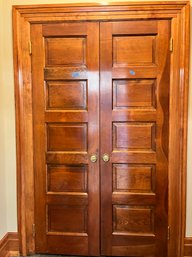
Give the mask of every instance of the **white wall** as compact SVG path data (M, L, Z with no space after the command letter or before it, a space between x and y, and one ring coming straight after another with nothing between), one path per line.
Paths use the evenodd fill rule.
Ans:
M5 178L5 140L3 140L3 137L5 129L5 121L4 123L5 117L5 103L3 97L3 74L4 73L0 72L0 239L3 237L7 230L6 204L6 197ZM3 69L3 46L2 41L1 39L0 48L0 71L4 70ZM3 18L4 17L0 16L0 32L4 31L3 30ZM3 10L3 3L1 0L0 5L0 10ZM0 33L0 38L2 38L2 33Z
M56 1L52 0L0 0L0 74L0 239L6 231L17 231L16 198L16 168L15 135L15 125L14 102L14 95L12 51L12 26L11 15L12 5L34 4L57 3L82 2L96 2L95 0L67 0L69 1L59 0ZM189 132L192 131L192 89L190 89L189 119L188 156L188 189L187 193L188 197L187 206L187 236L192 236L192 183L192 158L189 157L192 155L192 133ZM192 87L192 77L191 75L190 84ZM107 2L102 0L97 2ZM119 2L128 1L126 0L122 0ZM191 54L191 61L192 59L192 52ZM113 2L118 2L117 0ZM192 21L191 26L192 28Z

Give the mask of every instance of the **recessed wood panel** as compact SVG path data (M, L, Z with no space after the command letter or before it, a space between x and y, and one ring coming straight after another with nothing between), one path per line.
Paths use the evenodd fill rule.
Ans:
M146 192L150 192L154 191L155 175L155 169L154 165L139 165L119 164L114 164L113 167L113 191L116 192L138 192L142 193Z
M83 233L87 232L87 207L83 206L69 206L71 207L60 205L48 205L48 232L52 232L77 233Z
M76 123L71 124L65 123L49 123L47 126L47 137L48 151L87 151L87 125L82 123Z
M127 122L123 122L121 123L114 123L113 126L113 148L118 150L130 150L128 149L137 150L155 150L155 124L153 123L145 123Z
M112 23L112 30L114 35L136 35L156 35L158 32L158 21L153 19L154 20L147 20L143 19L145 20L133 20L121 21L117 21Z
M62 165L56 166L48 165L47 170L47 175L48 191L51 192L86 192L87 190L87 166L76 166Z
M143 79L139 79L135 80L114 80L113 83L113 108L127 108L132 107L130 108L139 107L151 108L155 107L155 80L151 79L146 80L148 79L142 80Z
M86 109L87 101L87 89L86 82L84 81L48 81L47 84L47 95L47 109Z
M155 52L154 54L155 46L155 36L147 36L143 35L141 36L114 36L113 39L113 66L117 66L138 65L150 65L155 63Z
M120 206L116 205L114 206L113 207L113 232L126 233L153 233L154 229L154 213L153 209L149 207L125 206Z
M43 83L43 76L40 75L44 61L41 62L42 56L44 59L44 54L42 50L44 48L42 32L42 23L53 24L55 25L63 23L67 23L76 25L76 22L71 22L76 20L85 25L93 35L96 35L96 29L90 28L91 22L87 26L86 22L82 22L85 18L84 14L86 13L87 20L98 20L100 32L100 55L101 59L100 62L103 75L101 73L101 85L105 85L101 91L101 103L105 103L103 113L110 117L106 119L101 117L101 122L108 132L109 137L111 137L111 130L110 132L112 122L110 121L111 115L108 115L108 111L112 106L111 101L107 99L107 96L111 97L112 95L109 89L108 91L106 81L111 81L110 77L112 73L110 69L112 66L111 58L112 54L111 43L111 36L113 32L111 24L119 20L123 23L125 19L127 23L131 20L132 23L130 27L133 27L133 31L138 29L144 33L146 33L145 27L149 27L148 31L148 33L151 33L151 22L155 21L158 35L157 41L157 49L156 53L159 64L157 68L158 72L158 99L162 103L157 105L161 107L157 112L157 124L160 120L160 128L158 129L161 133L157 133L158 138L157 145L164 141L168 137L163 135L163 130L163 128L167 128L166 124L162 128L162 115L164 118L164 111L166 110L164 102L166 102L164 91L162 89L169 85L169 74L171 71L171 92L172 96L170 96L170 113L172 114L170 117L170 124L178 124L172 132L172 128L174 125L170 126L170 130L167 130L171 136L169 144L170 148L168 161L175 158L175 162L168 165L170 173L169 178L173 178L173 183L170 183L169 192L170 190L170 200L171 204L169 204L170 218L170 222L175 232L172 233L171 240L169 244L169 256L177 256L178 247L174 247L180 244L180 236L178 231L182 231L179 227L181 222L177 222L178 218L171 214L182 205L180 200L185 197L180 197L179 193L180 191L177 186L182 184L181 177L179 173L173 171L177 170L181 170L182 165L185 160L185 150L183 154L181 150L182 141L185 141L185 133L180 133L182 129L185 130L186 126L186 119L182 118L186 116L185 109L187 108L183 108L183 103L186 98L187 93L186 92L188 69L187 65L188 63L187 53L188 47L188 29L189 7L187 3L180 2L170 3L161 2L163 3L145 3L140 4L130 3L119 6L116 5L104 7L96 6L81 6L77 7L71 6L67 6L37 7L14 7L14 18L18 26L14 29L15 43L15 62L16 84L17 110L18 116L17 120L19 123L18 128L22 127L22 120L27 121L27 125L21 130L18 136L19 149L24 149L24 152L20 153L25 156L21 160L21 167L22 165L21 173L25 172L24 180L26 180L24 184L20 183L18 184L22 184L21 190L21 203L20 206L27 206L21 209L21 215L29 217L24 225L30 228L35 216L35 221L37 230L36 241L38 251L44 247L45 251L50 252L50 248L48 248L51 243L52 247L52 250L54 250L61 254L63 252L59 249L64 249L66 245L69 241L69 247L67 247L67 251L69 250L71 254L92 255L99 256L98 252L94 251L97 245L98 245L98 249L102 250L101 254L106 256L111 254L116 256L125 255L150 256L158 254L161 256L167 256L167 248L166 250L167 242L166 238L167 222L167 208L159 208L158 204L165 206L167 199L166 195L167 191L167 187L163 186L163 185L167 184L165 178L167 174L164 163L167 161L163 153L162 155L163 147L160 146L160 151L158 151L156 160L159 168L158 174L166 174L162 177L158 175L157 179L158 181L157 210L155 214L157 217L157 221L161 219L161 226L157 226L156 233L156 238L154 248L154 254L148 253L141 251L143 247L143 237L135 239L135 240L131 237L124 238L116 237L116 245L112 240L112 236L110 236L112 230L108 223L112 224L111 220L112 214L111 216L112 209L110 205L111 203L111 199L108 205L106 199L110 199L110 197L112 186L110 185L112 180L110 179L112 174L110 167L105 169L105 165L103 168L105 174L101 180L102 187L104 188L102 194L104 198L102 203L103 213L102 211L104 228L102 230L104 236L101 241L104 244L99 248L99 244L94 243L94 237L98 236L96 228L90 225L90 226L94 232L87 240L89 244L85 244L82 238L77 240L69 238L67 243L62 241L63 238L51 238L51 240L45 236L46 232L44 224L41 225L41 221L45 223L45 214L43 210L37 211L42 208L36 208L34 215L25 215L32 213L34 208L31 204L34 200L34 195L33 188L26 186L27 185L34 185L30 182L34 180L37 182L41 179L35 191L35 205L43 207L47 197L43 197L44 187L45 183L41 183L43 175L39 176L35 172L34 178L30 173L33 169L32 165L35 167L35 171L43 170L44 157L41 156L45 155L45 151L41 151L43 149L42 144L45 148L46 144L42 143L43 139L42 139L44 132L44 124L41 123L44 115L44 110L41 111L42 102L45 98L37 97L43 95L39 89ZM29 252L34 252L34 240L31 235L30 229L25 236L24 232L21 239L21 241L25 243L21 246L25 253L26 246L25 242L26 242L25 238L27 235L29 245L27 248ZM174 33L174 40L176 40L176 44L174 44L174 50L171 54L171 60L174 65L171 65L171 70L170 72L169 61L170 58L169 47L170 32ZM135 244L139 244L138 248L130 245L130 249L134 249L133 254L128 254L124 248L129 248L129 244L128 246L124 244L125 240L129 240ZM30 58L28 51L26 51L31 36L32 46L33 44L33 53L32 64L30 65ZM111 143L106 145L106 142L110 142L106 136L106 131L101 138L104 144L102 149L111 150ZM29 82L29 87L23 91L23 88L20 83L20 78L22 76L24 81ZM124 31L118 28L124 26L119 25L115 31L117 36L120 34L125 35ZM28 108L31 102L32 94L38 100L33 103L34 111L32 108ZM33 138L35 147L34 148L35 153L34 155L31 150L27 147L32 145ZM32 82L30 83L28 76L31 70L31 66L33 71L32 77ZM149 22L149 26L146 25L143 29L142 21ZM32 124L35 127L33 132L34 138L31 136ZM18 70L18 63L22 63L22 58L25 65L21 65ZM91 43L97 41L98 37L91 39ZM118 78L125 78L126 76L120 77L125 70L120 73ZM177 94L178 86L181 90L181 94ZM57 30L61 35L60 26ZM93 46L94 52L96 52L97 48ZM151 242L147 242L149 247L151 247ZM96 66L92 65L93 69L96 70ZM26 40L16 40L19 38L22 38ZM180 52L180 57L178 60L178 52ZM139 160L138 156L132 156L137 159ZM94 185L94 196L96 190ZM109 108L106 106L109 101ZM171 20L174 20L174 24L172 24ZM24 190L27 194L22 194ZM85 250L80 252L80 248ZM36 164L36 158L39 164ZM45 199L37 201L39 199L45 198ZM126 115L124 112L121 116ZM24 18L26 22L22 22ZM123 25L127 28L127 24ZM30 33L26 33L27 30L29 32L30 29ZM176 75L180 73L180 77ZM173 86L177 84L177 88ZM37 86L37 90L33 88ZM35 115L35 113L39 113L39 115ZM33 120L29 118L33 116ZM123 154L127 154L125 150ZM40 193L42 197L38 197ZM181 214L177 216L185 216ZM35 80L40 76L40 79ZM93 198L91 194L91 201ZM64 250L64 252L66 255L66 250ZM43 127L43 134L42 132L42 126ZM132 10L130 12L126 10ZM184 26L180 26L181 23ZM55 36L53 34L49 36ZM145 73L145 70L141 72ZM184 100L181 96L184 96ZM48 249L45 249L46 245ZM18 103L22 102L21 105ZM67 30L71 30L71 28ZM117 69L116 73L118 73ZM166 123L166 119L164 123Z
M85 65L86 63L86 39L83 37L64 37L58 38L54 37L52 38L46 38L45 42L46 48L45 47L46 55L46 65L55 66L59 65L68 66L78 66Z

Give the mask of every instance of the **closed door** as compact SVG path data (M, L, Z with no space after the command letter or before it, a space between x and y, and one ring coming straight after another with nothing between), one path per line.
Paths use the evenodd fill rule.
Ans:
M101 161L101 251L102 255L125 256L144 256L167 257L167 251L168 230L167 211L168 160L169 102L169 52L170 26L169 21L157 20L155 21L134 21L102 23L100 35L101 47L100 51L101 93L100 97L101 125L101 155L108 153L111 160L107 162Z
M89 255L99 255L99 207L99 162L91 163L90 158L92 154L99 156L99 23L66 23L65 24L33 25L31 33L33 52L32 58L33 80L34 142L35 196L36 253L56 253Z
M33 52L32 57L34 137L35 207L36 245L36 252L78 255L135 256L166 257L167 253L168 224L167 218L168 150L169 110L169 50L170 28L169 21L163 20L107 22L75 22L48 24L33 24L31 31Z

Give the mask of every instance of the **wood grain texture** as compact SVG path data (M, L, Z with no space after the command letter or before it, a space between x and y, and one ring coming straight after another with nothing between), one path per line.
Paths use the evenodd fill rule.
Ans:
M113 125L113 149L116 150L142 150L155 150L155 124L151 123L122 122L118 124L114 122Z
M184 255L182 256L187 257L191 257L192 255L192 238L188 237L189 238L185 238L184 241Z
M87 85L86 81L69 81L71 82L65 81L58 81L52 82L54 81L48 81L46 84L46 91L47 109L55 110L58 109L62 110L85 109L87 108Z
M64 206L60 204L58 205L53 204L55 205L49 205L48 208L48 214L47 212L48 218L48 233L51 232L61 232L64 234L70 233L75 235L77 233L81 234L82 233L87 233L87 207L85 206Z
M155 166L153 165L138 165L130 164L132 165L122 164L113 164L113 192L118 192L122 191L127 192L150 192L154 191L155 187L155 180L154 182L155 174Z
M42 253L68 254L95 255L99 252L99 221L92 218L95 215L99 216L99 177L98 162L94 163L88 160L93 153L97 154L99 147L98 142L99 126L98 121L99 67L99 56L98 23L78 23L77 27L73 26L69 22L68 24L48 25L33 25L31 30L33 49L33 56L32 63L33 71L32 75L33 85L33 108L34 122L33 126L34 136L34 161L35 197L36 251ZM44 87L44 81L48 84L54 86L54 91L50 92L50 87L48 94L52 93L52 102L56 102L57 107L57 111L46 109L47 93ZM74 71L76 66L83 66L86 71L87 76L85 81L80 80L78 70ZM81 101L87 104L86 115L81 115L82 110L78 107L77 101L81 95ZM68 105L68 112L63 123L61 117L65 109ZM60 71L68 74L70 79L62 79ZM54 37L54 29L57 31L61 26L60 36ZM83 33L83 39L81 39L77 33L80 26ZM83 174L81 168L87 166L86 175ZM79 122L74 122L74 114L78 116ZM61 85L65 84L65 90L60 90ZM79 87L80 91L73 89L75 85ZM49 73L43 70L49 68ZM90 55L92 50L95 55ZM51 77L53 73L55 81ZM44 46L44 39L47 43ZM61 103L57 105L58 100ZM54 243L54 249L51 247ZM50 167L54 167L51 171ZM64 245L68 245L67 249Z
M60 165L56 166L52 165L48 165L47 168L47 188L48 192L87 192L87 173L88 171L87 166L83 165L76 166L68 165Z
M67 152L73 151L86 152L88 148L87 137L88 137L87 133L87 124L79 123L80 124L71 123L73 124L65 123L67 124L59 123L47 123L47 151L63 151Z
M84 38L68 38L70 37L64 38L49 38L47 37L45 41L46 53L46 66L77 66L86 65L86 39Z
M171 55L171 68L170 91L172 96L170 100L170 114L171 132L169 144L170 163L169 170L169 224L171 228L171 232L169 244L169 256L178 257L182 254L183 248L185 220L186 156L186 140L187 108L188 68L189 60L188 56L189 44L189 1L170 1L172 2L126 3L112 3L107 6L102 6L98 4L51 5L21 6L14 7L13 13L14 35L14 56L15 78L16 112L17 138L17 156L18 212L19 233L21 236L21 244L20 248L23 255L34 252L34 241L32 235L32 225L34 222L34 200L33 167L33 146L32 123L33 117L32 108L31 65L31 57L28 52L28 42L30 39L30 27L32 23L42 23L50 25L51 22L76 21L84 21L93 20L97 21L104 20L112 21L120 19L121 23L125 19L129 20L137 18L138 19L171 19L172 36L174 41L174 49ZM125 118L133 121L139 117L144 123L147 119L152 123L156 118L156 113L147 110L140 113L134 112L130 109L125 112L115 111L112 116L114 121L124 121ZM87 79L87 74L83 68L76 68L68 71L58 68L57 73L49 70L50 79L57 80L58 74L60 79L71 79L72 72L78 73L77 79ZM159 71L153 67L147 67L145 72L135 66L136 78L146 78L150 77L154 79ZM130 71L122 67L113 72L113 76L117 79L134 78ZM149 159L155 164L155 155L153 157L143 153L137 153L142 162L147 164ZM61 161L65 158L64 154L55 153L54 155L48 155L49 161L54 163L55 159ZM131 152L127 155L112 157L121 162L125 160L133 161L134 157ZM77 115L74 111L72 122L81 122L82 116L86 116L85 122L88 119L87 114L83 113ZM69 113L56 114L62 122L66 122L71 115ZM55 249L56 243L59 239L55 241L51 237L49 243L52 250ZM55 122L54 116L51 112L45 115L49 118L49 122ZM77 159L72 155L68 155L66 162L70 162ZM148 26L154 33L158 29L153 25ZM150 247L143 249L143 253L149 254ZM129 250L125 246L121 251L123 255ZM82 161L88 162L87 157L81 154ZM114 249L114 254L121 250L117 245ZM56 37L60 35L61 27L56 32ZM113 242L118 244L119 239L116 237ZM134 247L129 249L131 256L134 250ZM178 213L177 217L175 214L176 209ZM164 146L165 151L168 147ZM67 245L62 246L66 249ZM121 26L116 29L120 30ZM84 242L88 239L83 239Z
M187 124L188 102L188 90L189 68L189 55L187 54L189 50L189 3L181 10L181 16L177 18L177 21L175 20L172 21L172 36L175 41L175 45L174 50L171 57L171 65L172 67L170 77L171 91L173 96L170 100L170 110L173 114L170 121L170 131L174 130L170 137L170 147L171 147L169 156L170 160L170 170L174 169L180 171L181 178L180 178L170 171L169 176L169 185L172 189L171 192L172 192L169 196L169 209L170 207L169 222L171 229L172 227L171 236L175 238L175 243L170 239L169 246L169 251L175 256L183 256L183 249L185 234L186 218L186 170L187 156L186 152L187 142ZM185 75L180 77L178 66L179 66L185 69ZM182 99L177 106L174 99ZM174 210L178 210L177 219L174 214ZM181 23L181 28L178 28L178 18ZM173 183L178 185L179 182L181 186L173 187ZM180 127L180 131L173 129L178 126ZM177 83L173 87L173 83L176 79ZM182 85L178 80L179 78L182 79ZM176 58L180 58L180 64L175 60L179 60ZM175 138L178 138L179 136L180 140L176 142ZM178 37L179 33L181 36L180 40ZM173 154L174 149L178 150ZM181 41L183 46L181 49ZM181 157L181 161L177 160ZM181 135L181 130L182 132L182 138ZM173 110L177 110L176 112ZM177 225L175 225L177 221Z
M155 80L145 80L139 79L137 80L131 79L129 80L114 80L113 83L113 108L116 109L123 109L143 107L148 108L155 108L156 104L155 97L155 93L156 85Z
M19 256L19 236L17 232L8 232L0 241L0 256L2 257Z
M154 236L154 215L153 210L147 207L145 208L141 208L136 206L132 207L124 205L125 206L115 206L114 204L113 209L113 215L114 219L113 224L113 232L119 234L123 233L124 235L129 234L153 234Z
M123 67L140 63L141 64L146 65L150 65L155 64L155 53L154 55L155 47L155 36L129 36L125 37L125 36L120 37L114 36L113 39L113 66L118 67Z
M33 145L32 116L32 102L31 79L31 58L28 52L28 43L30 39L30 24L22 18L20 13L15 10L13 12L14 42L13 48L14 56L14 63L15 71L14 69L15 86L16 110L16 116L17 158L17 196L18 218L18 231L20 238L20 250L23 255L34 252L34 241L32 228L32 224L34 224L34 195L31 189L34 188L34 181L33 172L26 172L33 169ZM22 70L22 76L20 76L18 72Z
M147 21L145 27L141 21L142 31L148 31L141 35L141 32L135 33L134 37L128 35L126 26L123 26L123 22L101 23L101 75L101 122L102 126L101 135L101 153L107 153L111 156L110 161L101 165L101 190L102 194L101 199L101 216L103 227L101 225L101 246L103 255L109 255L142 256L144 253L155 257L167 256L167 238L168 220L167 207L168 201L167 197L168 157L167 150L169 139L168 131L169 123L167 115L169 115L169 77L168 73L170 68L169 64L170 54L169 50L170 26L169 21L153 20L154 26L157 29L153 39L150 35L154 33L147 28ZM145 78L156 81L155 98L156 106L154 110L143 107L131 108L131 114L137 112L137 116L132 116L131 121L126 114L126 109L122 107L121 112L122 119L121 122L116 122L115 118L118 117L118 110L114 117L112 113L117 110L111 109L112 101L110 97L112 93L112 85L119 75L129 82L129 79L134 80L143 79L143 73ZM130 182L133 178L129 172L127 172L127 180L116 170L116 177L112 176L112 165L139 165L144 168L146 163L138 154L148 154L147 163L155 166L155 170L154 177L150 179L150 184L155 183L154 192L152 190L145 194L139 181L137 187L137 191L129 191ZM147 239L152 230L154 231L155 243L149 247L148 243L140 245L140 238L144 232ZM139 114L143 112L143 109L156 114L152 123L146 114L145 122L141 122ZM113 184L121 183L124 178L124 190L113 192L109 181L113 181ZM150 66L150 70L159 71L155 78L149 73L145 73L146 66ZM118 32L118 27L123 36L117 39L116 46L114 48L114 41ZM138 248L133 248L132 243L133 239L137 242ZM114 246L112 239L119 235ZM148 179L146 175L143 179L148 184ZM123 238L127 238L125 246ZM156 44L151 43L154 39ZM136 22L138 28L140 23ZM123 40L126 47L123 47ZM115 207L115 211L110 211ZM107 69L108 74L104 73ZM145 217L145 223L142 217ZM134 26L132 22L130 26ZM111 225L113 220L113 228Z

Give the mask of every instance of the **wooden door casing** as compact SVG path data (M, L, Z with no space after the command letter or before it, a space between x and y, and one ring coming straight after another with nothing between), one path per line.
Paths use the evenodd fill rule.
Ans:
M99 98L99 37L98 23L83 22L85 23L73 23L33 25L31 29L31 35L33 47L32 66L33 100L34 154L35 190L35 213L36 235L36 253L47 253L81 255L99 255L99 219L93 217L99 217L99 162L92 163L89 158L93 154L98 155L99 147L99 108L98 104Z
M33 90L32 83L32 68L31 63L34 53L34 46L30 47L31 35L31 28L37 24L49 24L53 23L95 21L140 20L149 20L153 19L162 20L170 19L171 29L171 36L173 40L173 48L171 54L170 76L169 141L169 157L168 218L170 229L170 237L168 245L169 257L181 257L183 250L183 240L185 232L185 203L186 169L186 149L187 115L188 77L189 71L188 67L189 61L189 1L167 1L165 2L150 2L137 3L133 2L121 3L109 3L108 5L92 4L77 4L17 6L13 6L14 55L16 112L17 152L17 188L18 210L18 226L20 238L20 249L21 255L33 254L35 250L34 225L35 221L34 194L34 183L33 162L35 153L34 146L34 135L32 132L33 118L32 94ZM177 209L177 215L174 214Z
M101 22L101 43L100 56L101 78L101 137L101 155L107 152L110 156L110 162L101 161L101 238L101 251L103 255L126 256L167 256L167 247L168 215L167 211L168 173L169 117L170 53L169 47L170 33L170 21L151 20L145 21Z

